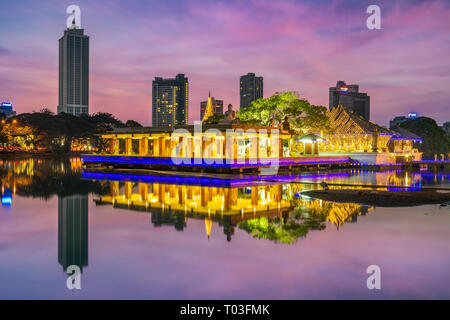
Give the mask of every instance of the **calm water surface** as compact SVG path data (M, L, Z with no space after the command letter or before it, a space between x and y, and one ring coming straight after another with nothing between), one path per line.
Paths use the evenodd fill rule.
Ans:
M406 172L398 171L376 172L350 171L302 174L302 184L286 182L294 177L284 177L277 181L250 181L241 177L230 179L144 175L137 173L82 174L80 159L65 161L36 160L16 161L0 161L2 204L0 208L0 299L28 298L33 299L132 299L223 299L382 298L450 298L450 208L437 205L400 208L376 208L354 204L340 204L302 198L299 192L316 188L311 182L390 185L393 190L398 186L410 186L411 190L425 186L450 187L450 172ZM66 287L66 267L78 264L82 269L82 290L69 291ZM382 290L368 290L366 286L366 268L373 264L381 266Z

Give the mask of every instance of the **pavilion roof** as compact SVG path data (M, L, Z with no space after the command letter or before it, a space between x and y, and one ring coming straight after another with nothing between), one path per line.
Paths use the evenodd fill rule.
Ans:
M333 132L339 134L371 134L375 133L389 135L396 135L396 133L389 129L367 120L360 116L352 112L347 110L341 105L339 105L328 112L332 129Z
M408 130L398 126L397 126L393 128L393 132L394 131L400 135L403 139L404 140L422 141L423 139L415 134L409 131Z

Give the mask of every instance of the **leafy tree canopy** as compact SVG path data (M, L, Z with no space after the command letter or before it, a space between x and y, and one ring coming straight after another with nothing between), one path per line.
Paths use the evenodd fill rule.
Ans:
M423 159L434 159L434 155L437 154L439 158L441 154L447 155L450 151L450 138L446 135L444 130L437 125L436 121L430 118L424 117L420 117L415 119L410 119L401 124L400 127L404 128L409 131L417 135L423 139L423 143L417 143L416 146L423 154Z
M298 92L285 92L277 93L269 98L253 101L251 105L238 111L237 117L241 123L246 123L267 126L273 124L278 125L286 119L289 121L291 128L301 133L311 132L330 131L330 124L326 107L311 105L307 100L301 99Z
M13 134L22 133L27 135L27 139L32 139L28 142L36 147L46 147L57 153L70 151L73 142L77 140L88 140L101 149L105 145L98 134L112 129L115 127L125 127L125 124L108 113L96 113L91 116L87 115L82 115L79 117L69 114L63 113L55 115L53 112L47 109L43 109L39 112L27 113L21 114L12 119L7 120L2 126L0 132L0 142L11 142ZM132 120L128 120L126 126L141 126L140 124Z
M214 114L212 116L207 119L204 123L205 124L216 124L223 119L224 119L224 115L220 115Z
M127 127L142 127L142 125L136 121L132 120L128 120L125 125Z

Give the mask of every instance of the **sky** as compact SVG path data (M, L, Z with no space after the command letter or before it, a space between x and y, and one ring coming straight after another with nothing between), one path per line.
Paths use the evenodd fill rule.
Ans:
M45 107L55 111L58 103L58 39L63 35L67 19L66 8L73 3L81 7L81 24L90 38L90 112L110 112L121 120L133 119L145 125L151 125L152 90L151 83L155 77L172 77L183 72L189 79L190 86L189 123L200 119L200 102L206 99L209 91L215 98L239 108L239 77L250 72L264 77L264 96L269 97L276 92L294 90L313 104L328 106L328 91L338 80L359 84L361 90L371 96L371 120L386 126L392 117L413 112L436 119L439 124L450 120L450 0L390 0L384 1L368 0L271 0L145 0L74 0L68 1L46 0L0 0L0 99L7 101L11 99L18 113L37 111ZM374 4L381 8L381 30L369 30L366 25L368 6Z

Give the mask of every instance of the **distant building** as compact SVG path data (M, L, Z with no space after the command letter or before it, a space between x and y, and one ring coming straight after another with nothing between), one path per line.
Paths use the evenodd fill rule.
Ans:
M447 135L450 135L450 122L446 122L443 124L443 128Z
M72 27L64 31L64 36L59 41L59 102L57 110L58 113L66 113L78 116L82 114L89 114L89 36L84 35L84 29L79 29L74 23Z
M164 79L160 77L156 77L152 86L152 127L170 127L172 128L179 125L188 125L189 87L188 80L184 74L179 74L174 78Z
M243 108L250 106L251 102L259 99L263 98L263 77L256 77L254 73L248 73L248 74L240 77L240 107Z
M409 113L408 116L396 116L394 119L390 120L390 128L393 128L399 126L406 121L410 119L414 119L418 117L418 114L416 113Z
M206 108L207 108L209 98L210 100L211 98L212 108L213 114L219 115L223 115L223 100L216 100L213 96L212 98L210 92L209 95L208 100L204 101L203 100L200 104L200 119L203 120L205 113Z
M13 106L11 102L2 102L0 106L0 119L8 119L12 117L16 116L16 112L13 110Z
M393 128L399 126L403 123L409 119L405 116L397 116L392 120L390 120L390 128Z
M351 111L367 120L370 120L370 96L366 95L368 94L359 92L359 85L354 84L350 85L346 85L345 81L338 81L336 87L331 87L329 90L329 107L330 111L339 105L342 105L346 110Z

